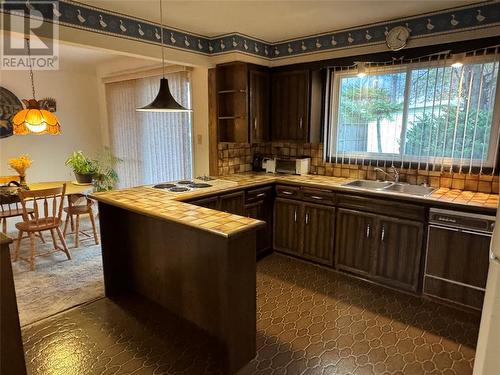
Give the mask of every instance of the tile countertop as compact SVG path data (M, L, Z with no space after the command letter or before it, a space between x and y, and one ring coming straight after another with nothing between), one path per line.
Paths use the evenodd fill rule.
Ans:
M227 176L220 177L212 187L181 193L174 193L145 186L91 194L91 197L101 202L150 216L187 225L226 237L263 225L262 221L231 214L189 204L182 201L218 193L259 186L271 183L278 183L295 184L303 186L333 189L338 192L351 192L366 195L397 198L409 201L429 203L433 201L453 205L483 208L491 210L493 214L498 205L499 194L489 194L443 188L436 190L428 197L417 197L405 194L373 191L368 191L342 186L353 179L313 175L302 176L288 175L278 175L250 172Z
M236 182L242 187L262 184L271 182L289 184L295 184L303 186L323 188L329 188L340 193L352 193L382 197L390 197L394 199L406 200L412 202L432 203L432 201L440 203L446 203L455 206L462 206L488 209L493 212L497 209L499 201L499 195L445 188L440 188L436 190L430 195L424 197L385 191L373 191L365 190L341 185L356 180L347 178L315 175L297 176L299 175L276 175L251 172L244 173L220 177L223 179Z

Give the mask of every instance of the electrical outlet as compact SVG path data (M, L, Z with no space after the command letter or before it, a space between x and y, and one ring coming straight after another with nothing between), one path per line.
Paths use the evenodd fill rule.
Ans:
M203 135L199 134L197 136L197 144L200 145L202 144L202 136Z

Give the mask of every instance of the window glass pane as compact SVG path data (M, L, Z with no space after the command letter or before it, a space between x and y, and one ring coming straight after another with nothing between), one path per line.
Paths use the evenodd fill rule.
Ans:
M495 62L481 64L467 64L460 68L444 67L434 67L426 69L416 69L411 72L411 85L409 94L408 121L404 151L406 159L425 160L442 163L447 161L462 164L477 164L481 160L487 160L489 153L489 147L498 67Z
M499 61L486 57L474 57L459 67L452 67L444 57L424 64L393 67L384 67L377 72L372 70L368 76L360 77L353 74L333 73L335 99L327 144L327 158L351 162L361 158L385 161L396 161L406 167L416 162L419 169L424 163L424 168L434 170L447 168L454 171L461 171L476 167L494 168L498 144L499 122L495 120L500 114L494 114L499 65Z
M338 153L361 154L371 153L384 154L399 154L403 114L406 73L401 72L387 74L371 75L363 77L353 76L340 78L339 97L339 105L337 131L337 140L336 144Z

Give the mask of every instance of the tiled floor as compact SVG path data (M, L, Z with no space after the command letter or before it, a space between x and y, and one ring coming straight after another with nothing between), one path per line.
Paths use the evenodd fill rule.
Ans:
M251 374L471 374L479 318L464 313L334 273L327 270L279 255L271 255L258 263L257 288L257 357L239 373ZM135 298L115 302L103 299L83 307L78 308L24 329L23 333L28 367L31 374L161 374L182 374L219 373L218 349L211 341L195 329L160 311L150 305L140 306Z

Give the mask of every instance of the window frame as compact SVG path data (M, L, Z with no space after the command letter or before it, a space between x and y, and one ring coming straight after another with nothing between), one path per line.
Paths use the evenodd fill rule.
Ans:
M357 77L356 68L343 71L331 71L329 75L330 85L330 97L327 103L328 122L325 128L325 135L326 147L324 147L324 161L329 162L340 159L345 163L346 158L350 165L353 158L357 164L358 159L362 160L382 162L392 162L425 165L456 166L457 158L434 156L414 156L404 154L404 146L406 142L406 134L408 123L408 115L410 103L409 98L411 83L412 71L430 68L443 68L444 59L413 63L383 66L370 69L365 75L372 76L404 72L406 75L404 93L404 102L402 116L401 132L399 139L401 145L399 153L357 152L337 152L337 142L340 113L339 107L340 103L340 86L342 78ZM494 56L483 55L467 57L464 61L464 65L476 64L497 63L497 78L490 136L488 148L488 155L485 160L473 159L471 168L493 168L497 165L500 130L500 60ZM469 169L469 162L462 164Z

